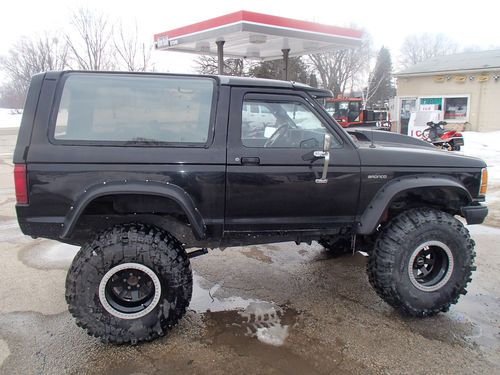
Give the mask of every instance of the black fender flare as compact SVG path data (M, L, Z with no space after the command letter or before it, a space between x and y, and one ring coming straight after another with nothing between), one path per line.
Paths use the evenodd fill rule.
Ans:
M359 219L356 231L357 234L367 235L372 233L379 224L384 212L396 195L402 192L416 188L435 187L450 187L459 190L465 196L470 204L473 200L468 190L458 181L454 179L441 176L409 176L395 179L389 182L380 189L372 199Z
M138 182L119 181L115 182L104 182L101 184L93 186L84 191L83 193L72 206L62 225L63 229L59 237L66 240L71 234L78 220L88 204L97 198L108 195L125 194L139 194L160 196L171 199L177 203L184 211L190 223L196 238L199 240L206 238L206 227L202 217L188 193L180 187L174 184L168 182L146 181Z

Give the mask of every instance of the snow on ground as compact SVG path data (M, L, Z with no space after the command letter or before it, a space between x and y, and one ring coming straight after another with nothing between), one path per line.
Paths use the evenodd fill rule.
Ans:
M477 132L463 132L465 145L462 148L463 153L466 155L478 157L484 160L488 164L489 180L490 182L496 185L500 185L500 131L481 133Z
M22 115L22 110L18 110L10 109L0 108L0 128L16 128L20 126L21 119Z
M496 131L494 132L481 133L477 132L463 132L465 145L463 146L461 151L466 155L477 157L483 159L486 163L488 167L488 183L487 204L500 203L500 131Z

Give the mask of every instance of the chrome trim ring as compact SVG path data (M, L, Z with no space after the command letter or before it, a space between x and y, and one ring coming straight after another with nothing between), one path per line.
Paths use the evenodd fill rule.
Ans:
M446 284L450 279L453 272L454 266L454 260L453 255L450 249L447 245L440 241L428 241L419 245L413 252L408 263L408 275L412 284L418 289L425 292L433 292L438 290ZM447 269L445 273L441 278L436 284L427 286L418 281L415 276L413 270L414 264L416 259L420 252L429 248L433 246L441 248L446 255L448 263Z
M155 272L146 266L138 263L123 263L111 268L103 277L99 285L99 300L106 311L117 318L129 320L140 318L150 313L159 303L161 295L161 283ZM125 313L117 310L111 306L106 297L106 285L113 275L125 269L134 269L143 272L152 279L155 290L153 298L151 302L144 310L133 313Z

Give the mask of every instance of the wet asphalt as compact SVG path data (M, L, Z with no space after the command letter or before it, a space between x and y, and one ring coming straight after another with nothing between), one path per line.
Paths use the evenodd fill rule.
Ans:
M360 253L332 259L318 244L298 246L290 243L213 250L207 255L192 259L195 281L192 301L188 313L165 338L136 346L118 346L103 344L76 326L67 309L64 299L64 276L78 248L43 239L34 240L21 234L15 218L12 156L16 130L0 130L0 255L0 374L222 374L231 373L264 374L429 374L500 374L500 257L497 243L500 236L500 229L484 226L469 227L477 244L477 267L469 291L448 313L422 320L402 317L377 297L369 285L365 271L366 259Z

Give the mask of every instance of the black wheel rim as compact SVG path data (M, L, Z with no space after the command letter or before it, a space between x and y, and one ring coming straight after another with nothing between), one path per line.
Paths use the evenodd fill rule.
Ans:
M162 293L162 287L158 276L152 269L142 264L130 262L117 265L113 267L103 276L99 285L99 299L104 309L110 314L121 319L138 319L152 312L158 305L160 301Z
M409 263L409 274L412 284L419 289L425 291L434 291L442 287L450 279L453 268L453 256L448 246L441 242L437 241L430 241L418 246L412 254Z
M124 269L114 274L107 282L105 291L106 299L113 308L123 313L134 313L139 312L147 308L152 301L155 293L155 289L153 281L145 272L135 269Z

